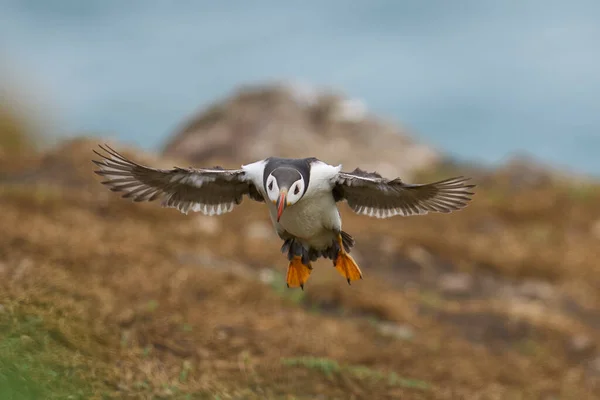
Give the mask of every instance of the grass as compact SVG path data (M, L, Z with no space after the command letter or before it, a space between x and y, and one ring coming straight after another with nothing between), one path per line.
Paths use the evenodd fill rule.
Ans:
M33 150L36 146L35 142L36 138L30 130L25 121L12 110L4 104L0 102L0 151L8 155L15 154L19 154Z
M0 399L16 399L31 400L43 398L48 399L89 399L94 391L91 385L80 376L79 371L86 368L80 363L73 360L73 354L57 345L50 332L46 329L43 319L38 316L26 315L11 315L5 313L0 316L0 323L2 335L0 339Z
M285 288L285 259L274 240L245 237L246 226L268 218L262 205L246 202L232 213L219 217L217 234L199 228L205 219L160 208L157 204L132 204L100 186L92 173L91 150L95 143L78 140L41 155L44 162L26 171L31 180L17 185L0 182L0 207L2 214L0 241L0 381L0 400L16 393L15 398L166 399L309 399L321 394L330 399L411 398L451 399L488 397L533 399L551 395L562 398L597 398L600 384L588 375L589 365L569 359L567 344L573 334L583 334L600 344L594 312L570 313L569 309L600 310L597 239L589 234L593 222L600 219L600 208L592 188L577 196L561 186L511 191L501 183L488 183L478 189L476 201L465 212L381 221L354 215L341 205L345 227L358 240L354 251L366 278L349 287L324 260L317 262L306 291ZM479 292L452 299L439 293L436 277L459 266L468 265ZM539 314L521 314L526 305L516 294L524 276L545 280L552 276L553 301L539 299ZM379 323L411 326L410 340L380 334ZM535 343L511 333L508 321L526 317ZM578 359L593 360L600 355L593 346ZM277 265L267 280L259 272L266 265ZM430 257L414 258L414 248L424 249ZM381 247L385 241L394 243L392 250ZM503 285L512 290L496 292L494 288ZM405 259L415 259L410 272ZM441 318L450 312L455 318Z
M282 358L282 364L289 367L300 367L316 371L323 374L328 378L332 378L337 375L348 375L359 380L370 380L379 383L385 382L389 385L413 389L428 390L432 387L430 384L421 380L404 378L399 376L394 372L387 373L361 365L349 365L341 364L334 360L327 358L314 357L306 356L307 357L289 358Z
M328 377L332 377L333 375L341 372L341 367L337 361L325 358L309 357L302 357L298 358L286 358L282 359L282 363L287 366L299 366L313 370L319 371Z

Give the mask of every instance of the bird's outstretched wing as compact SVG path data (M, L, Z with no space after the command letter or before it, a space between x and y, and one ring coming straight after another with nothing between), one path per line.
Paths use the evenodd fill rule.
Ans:
M346 200L353 211L359 214L380 218L387 218L399 215L405 216L426 214L430 212L437 212L446 213L465 208L474 193L470 191L475 185L467 184L468 178L456 177L428 184L408 184L403 182L398 178L392 180L386 179L377 173L371 173L363 171L358 168L351 172L339 172L334 179L333 193L336 201Z
M244 170L229 170L218 167L209 169L175 168L168 170L155 169L138 164L126 158L107 145L100 147L106 154L94 151L102 160L91 160L101 168L94 172L106 178L102 183L110 187L111 191L124 192L123 198L130 198L134 201L153 201L159 198L163 199L162 203L164 207L176 208L186 214L190 211L198 211L208 215L218 215L232 211L235 205L240 204L245 194L258 201L264 201L251 180L246 177Z

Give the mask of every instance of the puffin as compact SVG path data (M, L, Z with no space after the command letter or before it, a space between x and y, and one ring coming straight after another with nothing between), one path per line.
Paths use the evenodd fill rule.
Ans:
M191 211L213 216L231 212L245 197L266 204L274 230L283 242L281 252L286 254L289 262L286 277L287 288L300 287L302 291L313 269L312 263L320 258L329 259L348 284L363 277L361 270L350 253L355 243L354 237L343 230L338 203L345 201L356 214L378 218L424 215L430 212L447 213L464 209L472 199L475 185L467 182L471 179L460 176L425 184L409 184L398 178L388 179L375 172L367 172L357 168L350 172L342 172L342 165L331 165L314 157L296 159L271 157L243 165L238 169L226 169L218 166L210 168L185 168L159 169L142 165L123 156L105 143L93 151L101 160L91 160L100 168L93 172L105 178L101 183L135 202L160 200L163 207L174 208L187 215Z

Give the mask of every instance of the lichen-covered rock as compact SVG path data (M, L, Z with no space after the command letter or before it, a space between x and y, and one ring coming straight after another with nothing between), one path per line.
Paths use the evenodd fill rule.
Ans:
M374 170L386 176L409 179L412 173L421 169L434 166L441 160L440 154L428 146L417 143L409 137L405 131L396 125L370 115L363 103L355 99L349 99L331 92L291 85L276 84L242 88L231 97L194 116L173 136L164 149L164 154L171 157L188 159L196 165L225 164L230 167L271 156L298 158L313 156L333 164L343 164L345 169L354 169L357 165L366 170Z

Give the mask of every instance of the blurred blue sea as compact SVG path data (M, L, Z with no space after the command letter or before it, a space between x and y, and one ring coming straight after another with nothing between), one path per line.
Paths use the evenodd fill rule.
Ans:
M285 79L337 88L366 102L370 110L402 123L423 140L460 158L495 163L518 151L577 170L600 176L600 1L489 1L308 0L296 1L256 0L252 1L66 0L0 0L0 84L24 84L31 98L57 120L57 130L68 134L93 133L108 135L147 149L157 149L181 122L199 108L228 95L238 84Z

